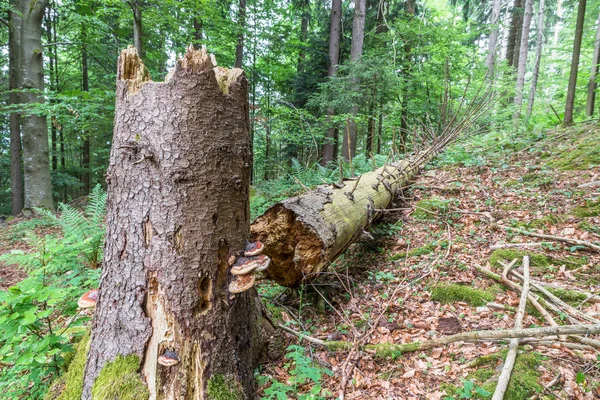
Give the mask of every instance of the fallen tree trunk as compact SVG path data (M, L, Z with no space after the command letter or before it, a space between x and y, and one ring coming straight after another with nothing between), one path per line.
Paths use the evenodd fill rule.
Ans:
M420 168L440 151L436 145L418 156L401 161L362 175L355 181L345 181L343 187L323 185L303 195L291 198L276 204L255 220L251 227L252 235L265 244L265 253L273 260L267 271L267 277L284 286L293 287L321 272L357 238L379 213L375 210L387 208L392 202L396 194L416 176Z

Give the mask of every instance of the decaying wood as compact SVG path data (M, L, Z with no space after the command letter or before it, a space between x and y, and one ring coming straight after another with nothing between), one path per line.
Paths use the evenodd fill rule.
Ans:
M516 358L520 339L518 338L514 338L510 340L509 349L500 375L498 381L492 400L502 400L508 386ZM524 275L522 291L519 306L515 318L515 329L521 329L526 307L530 284L529 277L529 256L524 256L523 261ZM503 272L503 278L507 279L509 270L514 266L514 262L512 265L508 265Z
M510 227L505 227L505 229L509 231L514 232L528 236L557 241L573 245L583 246L587 248L596 252L600 252L600 246L590 242L577 239L570 238L553 235L541 234Z
M512 243L498 244L492 245L489 247L492 251L500 249L513 248L520 248L541 247L546 244L551 244L551 242L533 242L531 243Z
M105 365L120 355L138 357L141 376L135 378L146 383L150 399L206 399L210 377L220 377L245 400L255 396L253 373L258 353L255 340L260 338L261 314L255 289L231 297L228 288L231 277L228 264L229 256L243 249L249 234L249 183L252 157L249 136L247 81L241 70L215 68L205 50L198 51L190 48L165 82L152 82L134 47L122 52L118 64L114 138L108 171L107 233L99 295L93 322L91 341L85 371L83 399L91 399L94 382ZM166 350L175 352L180 360L177 365L169 367L158 365L158 358Z

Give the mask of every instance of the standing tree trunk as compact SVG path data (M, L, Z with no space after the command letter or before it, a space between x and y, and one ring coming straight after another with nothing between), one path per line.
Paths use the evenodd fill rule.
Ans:
M82 131L83 141L82 155L83 183L83 195L87 196L90 192L90 132ZM89 82L88 61L86 44L87 38L86 29L85 25L82 25L82 42L83 42L81 50L82 62L82 88L84 92L89 92Z
M589 82L588 85L588 93L586 103L586 115L589 117L593 116L595 103L596 90L597 86L596 79L596 75L598 74L600 61L600 16L598 22L594 45L594 50L592 59L592 63Z
M512 10L511 23L508 36L507 49L506 56L507 62L509 66L517 66L518 51L519 35L521 27L522 21L522 16L521 14L522 10L523 0L514 0L514 4Z
M134 35L134 45L140 57L143 57L142 34L142 12L140 0L130 0L129 3L133 13L134 21L133 31Z
M493 0L493 5L491 17L491 29L489 37L489 42L488 53L486 61L486 65L488 69L488 79L493 80L495 68L496 56L496 51L499 33L499 28L498 23L502 4L502 0Z
M531 116L536 90L541 60L543 43L543 20L545 4L545 0L540 0L539 5L537 25L536 53L535 63L534 66L532 80L530 89L527 110L527 117Z
M51 166L53 171L58 169L58 165L57 147L58 138L56 124L54 123L55 119L55 115L50 115L51 123ZM49 88L51 92L56 92L55 81L55 73L56 71L55 64L57 60L55 56L56 53L51 49L49 52ZM46 38L48 43L53 43L53 27L52 8L48 7L45 19L46 31ZM55 104L55 99L51 99L50 102Z
M566 102L563 124L566 126L572 124L573 120L573 112L577 79L579 63L581 44L582 40L586 6L586 0L580 0L578 10L575 33L573 48L570 74L569 78Z
M246 0L239 0L238 11L238 19L237 23L239 32L238 33L238 39L236 47L236 51L235 68L242 68L243 62L244 37L244 33L246 22Z
M10 154L11 170L10 174L11 178L11 211L12 215L17 215L23 210L23 184L22 161L21 128L20 130L20 115L15 112L11 112L10 117ZM16 53L21 43L20 37L21 31L21 18L12 14L14 13L9 11L9 70L9 88L11 91L9 94L9 104L14 105L19 103L18 95L15 91L18 87L20 79L19 55Z
M193 45L196 50L198 50L201 48L203 37L202 38L203 21L202 19L196 16L194 16L193 21Z
M521 37L519 60L517 71L515 94L514 102L515 108L514 120L516 121L520 118L523 98L523 92L527 63L527 59L529 44L529 35L533 10L533 0L525 0L525 8L523 22L523 27Z
M341 24L342 0L332 0L332 4L330 20L329 55L329 60L328 77L331 78L336 75L336 69L339 62ZM331 126L328 130L326 137L327 142L322 145L322 158L321 163L324 167L337 158L337 148L339 132L337 126ZM331 107L327 109L328 118L328 122L332 124L332 119L335 115L335 110Z
M364 37L366 0L355 0L355 11L353 21L351 48L350 58L351 62L356 63L361 59L363 51ZM358 105L354 104L351 108L350 113L352 116L348 122L348 126L343 137L342 154L344 160L348 162L355 156L356 150L357 128L355 117L358 112ZM359 80L355 75L352 80L355 90L358 90Z
M260 337L260 313L255 289L233 296L228 289L230 280L228 258L243 249L249 233L249 183L252 159L249 135L247 81L242 70L213 67L206 50L195 51L191 46L167 82L150 82L148 73L132 47L121 53L118 66L115 126L110 165L107 175L108 189L107 231L103 269L85 373L83 399L95 398L102 392L120 395L126 387L138 387L133 397L156 399L191 399L232 398L249 399L254 397L253 370L258 353L254 345ZM180 362L170 367L158 365L157 360L166 349L175 352ZM125 360L134 367L133 371L120 371L114 376L104 370L110 362L114 366ZM147 386L143 386L138 370Z
M19 95L20 103L31 105L44 103L43 91L44 87L43 57L42 50L42 21L48 0L24 0L14 2L17 12L11 13L12 22L20 26L20 37L13 49L19 60L19 80L18 89L23 90ZM53 209L49 154L48 132L46 116L42 115L27 114L22 116L21 120L23 152L25 208L40 207Z

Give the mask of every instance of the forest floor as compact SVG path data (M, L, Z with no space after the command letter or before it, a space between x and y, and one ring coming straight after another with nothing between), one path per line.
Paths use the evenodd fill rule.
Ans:
M406 209L386 215L383 222L373 227L374 242L354 244L315 285L307 285L297 297L263 282L261 292L270 308L295 329L320 340L341 340L351 343L378 344L423 341L459 332L513 328L515 311L521 296L477 271L473 265L483 266L501 275L504 264L518 258L517 269L522 273L522 256L531 256L531 278L570 289L553 291L561 298L590 316L600 317L600 303L592 303L583 292L600 293L600 255L582 247L556 242L533 248L490 250L491 244L537 242L542 240L506 231L507 227L595 242L600 242L600 125L581 124L567 130L554 130L519 138L502 139L493 135L455 145L433 166L424 171L395 206ZM491 398L508 348L507 341L459 342L424 351L393 354L384 346L350 356L347 351L331 351L289 335L289 342L308 347L314 363L302 366L306 370L334 372L320 376L321 396L338 396L344 375L348 378L345 399L428 399ZM587 399L600 398L600 353L588 346L551 341L544 343L529 342L521 347L505 399ZM303 392L311 388L298 363L285 356L261 370L262 395L281 389L270 389L273 381L296 382L293 389ZM524 328L548 326L540 314L529 307L522 324ZM558 324L581 323L562 314L554 316ZM353 365L350 374L342 372L345 365ZM326 307L322 306L321 293L326 299Z
M579 124L567 130L553 130L510 137L495 133L471 139L451 147L434 164L426 169L395 204L403 210L388 213L371 231L376 240L353 245L321 278L293 294L263 280L258 288L269 310L292 328L317 339L369 344L404 343L433 339L459 332L512 328L519 295L475 270L475 264L502 273L501 263L518 259L517 271L525 254L531 256L532 278L571 289L554 293L590 316L600 317L600 303L588 302L583 292L600 293L600 255L577 246L554 242L535 248L490 250L491 244L537 242L541 240L506 231L505 226L592 242L600 242L600 124ZM491 398L506 353L507 341L459 342L424 351L402 353L391 351L384 345L350 355L345 350L332 351L289 335L286 344L300 344L258 371L259 394L266 398L284 398L312 390L316 397L336 398L346 375L346 399L432 399ZM583 345L553 341L544 343L530 342L521 346L506 399L587 399L600 398L600 353ZM0 255L14 249L28 251L25 231L32 230L41 236L58 230L38 219L16 219L0 224ZM26 273L13 266L0 265L0 291L24 278ZM527 328L547 325L536 311L529 308L522 325ZM558 324L576 323L564 314L555 317ZM355 365L348 374L342 373L343 365Z

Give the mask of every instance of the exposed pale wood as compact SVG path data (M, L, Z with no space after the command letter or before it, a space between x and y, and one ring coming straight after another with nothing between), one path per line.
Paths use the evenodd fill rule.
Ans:
M507 389L517 355L519 343L519 338L512 338L509 345L509 350L506 357L502 371L499 377L498 381L492 400L502 400ZM529 277L529 257L524 255L523 260L524 275L523 286L520 301L515 318L515 329L519 329L522 328L522 322L524 315L530 286ZM514 265L514 261L503 270L503 279L508 279L508 272Z
M521 229L509 227L503 227L509 231L519 233L527 236L538 237L536 238L546 239L563 242L574 245L580 245L588 248L597 252L600 252L600 246L593 244L593 243L577 239L570 238L553 235L541 234L533 232L527 231Z
M508 243L491 245L490 250L494 251L494 250L510 248L519 248L523 247L527 248L532 247L540 247L546 244L551 244L551 242L533 242L531 243Z

